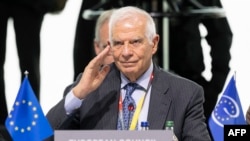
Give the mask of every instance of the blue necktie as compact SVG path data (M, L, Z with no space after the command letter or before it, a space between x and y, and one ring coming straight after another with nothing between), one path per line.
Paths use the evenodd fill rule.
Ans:
M132 94L138 85L135 83L129 83L125 86L126 92L126 93L125 97L123 101L123 116L124 120L123 118L125 129L126 130L128 130L130 126L130 124L132 120L133 115L136 107L136 104L133 98L132 99Z
M130 126L133 116L134 113L136 108L136 104L133 98L132 97L132 93L133 93L135 89L143 89L143 90L145 89L136 83L128 83L124 88L126 91L125 97L123 101L123 116L124 130L128 130ZM122 130L121 126L121 122L123 122L119 120L118 125L118 129Z

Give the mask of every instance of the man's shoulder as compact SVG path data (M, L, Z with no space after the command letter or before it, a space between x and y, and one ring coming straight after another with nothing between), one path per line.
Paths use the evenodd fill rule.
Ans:
M191 80L181 76L171 71L165 70L161 68L159 69L157 69L159 70L155 72L158 72L158 76L160 79L161 83L165 82L164 83L164 84L169 85L172 87L176 87L177 88L181 87L194 88L202 88L199 84Z

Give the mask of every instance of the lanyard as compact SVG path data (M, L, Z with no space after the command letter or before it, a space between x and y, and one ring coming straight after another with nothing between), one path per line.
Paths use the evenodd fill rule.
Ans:
M146 94L147 94L150 87L152 83L153 77L154 77L153 73L151 73L149 82L146 90L143 95L141 99L140 99L134 114L132 120L132 122L131 122L129 130L135 130L137 122L138 122L139 115L141 111L145 100ZM123 128L124 130L123 114L123 110L122 112L123 107L122 102L122 97L120 94L119 103L119 117L121 121L122 130Z

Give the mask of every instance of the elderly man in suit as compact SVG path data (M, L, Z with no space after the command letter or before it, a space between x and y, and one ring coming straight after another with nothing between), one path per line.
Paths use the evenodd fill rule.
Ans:
M159 40L159 35L156 33L155 24L151 16L145 11L135 7L123 7L116 10L111 16L109 26L109 45L91 61L85 68L84 72L80 74L76 81L65 89L65 97L47 113L47 117L54 129L101 130L140 130L139 123L142 121L148 121L150 124L150 129L164 129L166 120L174 120L174 131L179 141L211 141L206 125L203 108L204 96L202 87L194 82L167 72L157 66L153 61L153 55L156 53ZM111 52L114 58L114 63L110 65L103 65L104 58ZM124 106L129 98L134 107L130 109L131 114L127 117L125 112L128 106ZM133 84L137 86L132 94L127 94L127 88ZM140 115L134 114L133 112L138 112ZM132 119L125 119L131 117Z

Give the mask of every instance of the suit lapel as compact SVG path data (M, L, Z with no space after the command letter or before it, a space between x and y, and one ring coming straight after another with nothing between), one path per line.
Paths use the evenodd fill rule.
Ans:
M172 99L171 98L169 95L168 91L169 87L169 80L166 80L166 76L163 76L163 75L162 71L158 68L154 67L154 77L152 85L151 94L150 103L149 107L148 120L150 124L150 129L163 129L165 124L166 119L169 113L169 109L171 104Z

